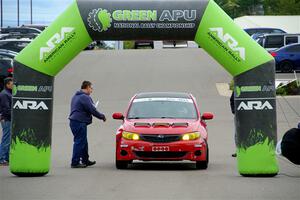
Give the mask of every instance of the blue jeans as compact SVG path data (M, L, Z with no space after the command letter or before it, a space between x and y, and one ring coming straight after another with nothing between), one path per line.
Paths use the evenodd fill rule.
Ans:
M89 159L88 150L87 131L87 124L72 120L70 120L70 127L74 137L73 152L71 165L73 165L74 166L79 164L81 160L82 163L87 163L88 159Z
M10 147L11 133L11 121L1 121L2 131L3 133L0 148L0 162L7 161L9 161L9 151Z

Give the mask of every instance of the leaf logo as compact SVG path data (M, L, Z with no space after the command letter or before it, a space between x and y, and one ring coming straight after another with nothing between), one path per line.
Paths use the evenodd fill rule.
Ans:
M89 27L90 27L95 31L100 32L107 31L111 26L112 21L111 14L105 9L99 8L97 9L93 9L89 14L89 16L87 20L88 22Z

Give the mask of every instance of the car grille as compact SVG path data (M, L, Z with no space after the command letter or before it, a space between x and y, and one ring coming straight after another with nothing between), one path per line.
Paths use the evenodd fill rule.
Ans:
M136 151L134 152L137 157L142 158L157 158L155 159L160 158L179 158L183 157L188 153L186 152L154 152L140 151Z
M159 134L141 134L140 136L141 140L149 142L158 143L167 143L171 142L180 141L181 139L181 135L175 135Z

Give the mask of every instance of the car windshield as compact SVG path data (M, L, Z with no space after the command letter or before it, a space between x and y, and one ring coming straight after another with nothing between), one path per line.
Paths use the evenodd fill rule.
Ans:
M139 98L134 100L132 104L128 113L128 119L136 119L159 118L166 118L187 119L197 119L197 114L195 106L192 99L182 98Z

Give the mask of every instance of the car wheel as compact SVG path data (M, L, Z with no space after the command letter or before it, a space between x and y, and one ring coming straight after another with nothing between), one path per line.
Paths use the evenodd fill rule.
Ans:
M127 161L124 161L116 160L115 164L117 169L127 169L128 168L128 164L131 162Z
M280 64L280 68L281 72L292 72L293 68L293 64L292 63L288 61L285 61Z
M206 160L204 161L196 161L196 169L207 169L208 168L209 158L209 149L207 144L206 147L207 145L207 149Z

